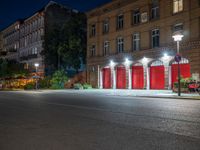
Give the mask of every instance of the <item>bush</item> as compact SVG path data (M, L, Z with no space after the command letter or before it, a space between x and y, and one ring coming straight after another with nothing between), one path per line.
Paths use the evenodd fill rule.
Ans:
M87 84L83 84L83 89L92 89L92 85L85 83Z
M25 90L30 90L35 89L35 83L31 82L32 83L27 83L24 87Z
M44 89L48 89L50 86L50 77L46 77L43 79L39 80L39 88Z
M82 84L78 83L77 83L75 84L74 85L74 89L83 89L83 88Z
M51 80L50 81L52 90L53 89L64 89L65 82L69 79L68 78L65 73L64 70L60 70L56 71L53 75Z

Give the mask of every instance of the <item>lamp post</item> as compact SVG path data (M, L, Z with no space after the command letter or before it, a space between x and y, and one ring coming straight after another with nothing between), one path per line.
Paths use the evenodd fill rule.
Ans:
M175 57L176 62L177 60L178 66L178 96L181 96L181 91L180 78L181 78L180 73L180 63L181 59L180 52L180 41L182 41L182 38L185 36L183 34L179 33L176 34L172 36L175 42L177 42L177 55Z
M37 90L38 85L37 76L37 72L39 65L40 64L36 63L33 65L35 66L36 76L36 84L35 89Z

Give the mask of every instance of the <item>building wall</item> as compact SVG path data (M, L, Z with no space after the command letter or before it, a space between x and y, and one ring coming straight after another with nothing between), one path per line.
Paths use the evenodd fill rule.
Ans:
M2 47L3 51L7 53L5 57L4 58L11 60L18 60L18 51L20 46L19 43L19 39L20 31L19 31L21 23L20 21L16 21L16 22L12 24L8 27L2 31L3 45L2 44L3 48Z
M157 59L162 59L164 53L168 53L171 59L171 60L168 60L168 66L176 53L176 43L174 42L172 37L173 33L172 29L174 25L179 23L183 23L183 31L184 37L182 42L181 40L181 51L182 57L186 58L189 60L191 67L191 74L200 74L200 6L198 0L183 0L183 11L177 14L173 14L173 0L169 1L159 0L159 18L154 20L150 20L150 13L151 1L147 0L137 0L133 1L129 0L115 0L101 7L95 9L87 13L88 21L88 46L87 55L88 81L95 86L98 86L98 79L99 75L98 70L107 65L109 65L110 60L119 63L123 63L126 57L130 59L134 63L142 60L143 56L149 59L147 65L150 65L150 62ZM137 9L139 9L141 13L147 12L148 16L148 21L144 23L140 23L137 25L132 25L132 12ZM157 48L151 48L151 30L157 28L160 32L160 46ZM140 51L132 51L132 35L137 32L141 33L140 34ZM116 17L120 14L124 14L124 28L120 30L116 30ZM117 48L116 39L120 36L124 38L124 53L117 53ZM103 56L103 42L106 40L110 41L110 52L108 56ZM102 28L103 22L107 18L109 19L110 29L109 34L103 34ZM90 33L92 24L96 24L96 36L91 37ZM91 47L92 43L96 45L96 55L91 57ZM168 86L166 82L166 84L166 89Z

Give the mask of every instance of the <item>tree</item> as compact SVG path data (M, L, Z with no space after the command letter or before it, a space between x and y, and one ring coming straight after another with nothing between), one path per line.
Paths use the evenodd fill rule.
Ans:
M54 73L50 82L51 82L51 88L56 89L63 89L65 84L65 83L68 79L64 71L65 70L59 70Z
M86 22L86 18L85 14L81 13L77 13L71 18L60 28L61 27L56 26L50 31L45 35L44 51L41 53L43 54L45 58L45 62L46 66L50 71L47 72L48 75L53 73L55 70L64 69L67 67L71 67L77 70L77 72L80 67L82 62L85 63L86 51Z

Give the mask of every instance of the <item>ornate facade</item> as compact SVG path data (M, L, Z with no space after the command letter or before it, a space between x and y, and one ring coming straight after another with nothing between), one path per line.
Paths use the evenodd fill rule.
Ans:
M174 42L172 36L177 32L184 35L183 39L180 43L180 53L182 57L181 66L181 75L185 78L192 77L196 80L199 80L200 70L200 5L199 0L171 0L167 1L161 0L113 0L113 1L87 13L88 23L87 74L87 81L96 87L102 88L143 89L170 89L173 87L173 83L177 81L177 63L173 60L177 52L176 42Z
M44 38L46 33L50 32L51 29L56 27L58 28L62 26L67 21L69 17L71 17L73 13L77 13L78 11L70 8L66 6L64 6L52 1L50 1L45 7L35 13L31 16L25 19L18 21L17 21L9 26L3 30L2 31L3 42L3 46L2 50L3 52L0 57L6 58L6 59L19 61L20 63L24 63L26 68L27 68L32 72L36 71L35 70L34 64L37 63L39 64L38 72L40 72L42 76L43 75L45 71L45 67L44 58L41 54L45 40Z

